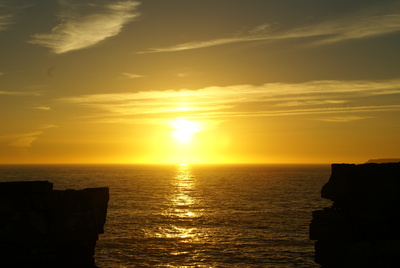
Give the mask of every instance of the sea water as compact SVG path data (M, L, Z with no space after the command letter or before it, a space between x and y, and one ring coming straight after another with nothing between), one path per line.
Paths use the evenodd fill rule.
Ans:
M319 267L314 261L314 242L308 239L308 230L313 211L330 205L329 201L320 198L320 189L330 176L330 165L0 165L0 181L19 181L46 180L54 183L54 189L81 189L91 187L110 187L110 198L105 233L101 235L96 247L96 263L100 268L143 267L296 267L314 268Z

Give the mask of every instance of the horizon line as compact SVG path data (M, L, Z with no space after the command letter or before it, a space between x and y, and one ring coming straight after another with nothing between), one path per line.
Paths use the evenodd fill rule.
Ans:
M0 163L0 166L9 165L320 165L343 164L365 164L368 160L364 162L304 162L226 162L204 163L169 163L165 162L165 163L161 162L157 163L139 162L135 163L123 162L118 163L116 162L107 162L85 163L75 163L71 162L71 163L67 162L59 163Z

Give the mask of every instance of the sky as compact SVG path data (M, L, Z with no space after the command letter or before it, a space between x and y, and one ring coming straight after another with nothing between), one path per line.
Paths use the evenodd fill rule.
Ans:
M0 0L0 164L81 163L362 163L372 158L400 158L400 2L387 0L123 0L24 0Z

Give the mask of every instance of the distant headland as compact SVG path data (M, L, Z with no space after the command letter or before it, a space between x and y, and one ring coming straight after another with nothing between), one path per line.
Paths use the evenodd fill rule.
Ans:
M395 163L400 162L400 158L384 158L380 159L371 159L366 162L367 164L372 163Z

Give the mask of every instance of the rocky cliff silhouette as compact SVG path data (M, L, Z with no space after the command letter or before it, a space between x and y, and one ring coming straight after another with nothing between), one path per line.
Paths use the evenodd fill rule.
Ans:
M315 261L324 268L353 268L400 267L400 163L386 163L378 164L371 163L362 165L346 164L332 164L332 171L330 179L322 188L321 193L322 197L333 201L332 207L314 211L309 233L310 239L315 240Z
M106 221L109 192L109 188L92 188L81 190L73 190L59 191L53 190L52 183L45 181L37 181L33 182L14 182L0 183L0 267L22 267L55 267L73 267L90 268L97 267L94 260L95 246L99 234L103 233L103 227Z

